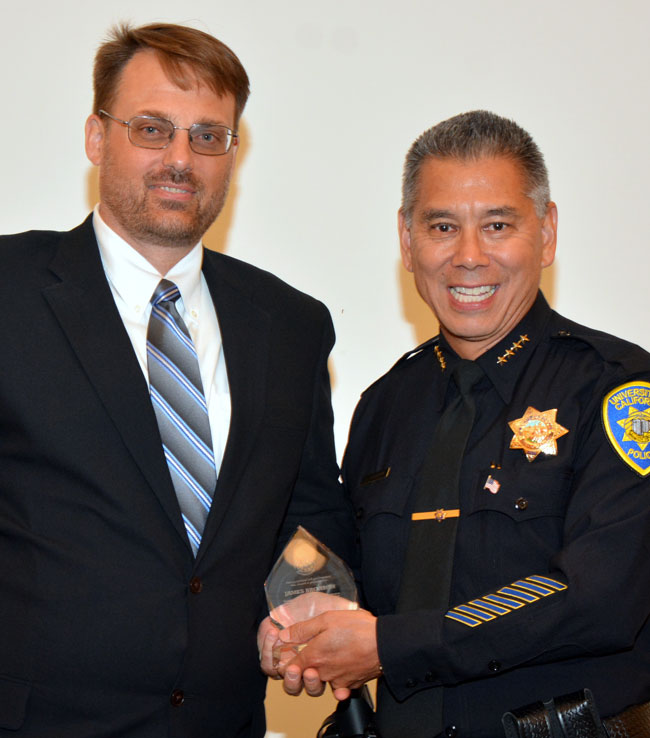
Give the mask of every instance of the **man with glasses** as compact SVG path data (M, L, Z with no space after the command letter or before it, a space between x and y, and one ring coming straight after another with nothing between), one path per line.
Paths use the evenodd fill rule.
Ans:
M213 37L191 28L159 23L139 28L118 27L96 55L94 108L86 124L86 152L99 171L100 202L88 220L68 233L32 232L0 238L3 364L0 386L0 734L30 738L157 738L262 737L264 687L255 642L255 629L263 611L263 580L272 565L277 543L300 523L344 554L332 531L346 541L349 516L340 494L334 450L327 359L333 340L332 323L323 305L250 265L203 249L200 239L223 207L237 154L239 120L249 92L247 74L233 52Z

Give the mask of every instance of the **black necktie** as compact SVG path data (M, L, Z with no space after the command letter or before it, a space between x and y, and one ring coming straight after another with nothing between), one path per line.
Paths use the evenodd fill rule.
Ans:
M397 612L408 612L422 609L446 611L448 607L459 506L459 478L466 446L475 416L475 405L471 390L484 374L476 362L461 360L451 375L459 392L447 405L436 427L430 449L421 468L415 494L415 503L397 608ZM380 679L378 700L379 726L383 738L435 738L442 730L443 690L441 686L428 688L414 694L402 703L396 701Z

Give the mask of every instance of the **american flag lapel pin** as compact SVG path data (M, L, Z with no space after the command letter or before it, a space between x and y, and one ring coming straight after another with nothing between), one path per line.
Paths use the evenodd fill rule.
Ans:
M484 485L484 489L486 489L493 494L497 494L500 488L500 483L494 478L489 474Z

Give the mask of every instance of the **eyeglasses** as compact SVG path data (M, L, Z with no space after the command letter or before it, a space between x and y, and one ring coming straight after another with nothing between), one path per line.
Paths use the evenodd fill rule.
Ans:
M150 149L164 149L170 144L177 130L183 130L188 131L190 149L198 154L213 156L225 155L230 149L234 140L238 138L238 134L225 126L217 124L195 124L188 128L176 126L169 120L151 116L142 115L133 117L128 121L117 118L101 108L98 112L127 127L129 140L135 146Z

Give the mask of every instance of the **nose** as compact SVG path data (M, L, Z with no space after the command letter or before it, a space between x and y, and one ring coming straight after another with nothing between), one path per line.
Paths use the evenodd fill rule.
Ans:
M180 173L191 170L192 169L193 155L189 140L189 133L185 130L176 130L171 140L168 145L163 151L163 161L164 165L171 168Z
M452 260L452 266L461 267L472 269L489 264L489 257L485 250L480 233L472 229L463 229L456 240L456 248Z

